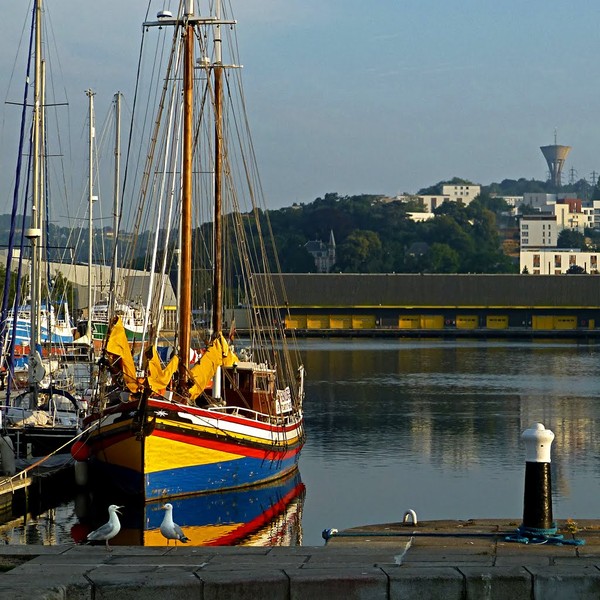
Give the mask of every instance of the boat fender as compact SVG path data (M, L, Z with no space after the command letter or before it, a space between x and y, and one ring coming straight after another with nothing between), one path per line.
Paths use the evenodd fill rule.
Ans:
M88 464L85 462L76 461L74 465L75 482L79 486L86 486L88 482Z
M74 442L71 448L71 454L73 458L77 461L85 461L89 458L91 453L90 448L85 442L79 440Z
M417 516L415 511L411 509L410 509L405 512L403 519L403 524L409 523L408 522L408 518L410 517L412 518L412 522L413 526L418 524Z
M15 456L13 443L9 436L2 436L0 439L0 467L3 473L7 475L13 475L16 473Z

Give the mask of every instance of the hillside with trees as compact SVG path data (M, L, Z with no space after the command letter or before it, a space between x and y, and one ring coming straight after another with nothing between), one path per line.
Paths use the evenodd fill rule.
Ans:
M436 209L434 218L423 222L414 222L407 214L417 208L410 204L371 195L345 196L331 193L310 203L272 211L268 214L275 237L283 270L287 272L303 272L314 271L314 261L303 246L310 240L328 241L331 230L335 236L337 261L332 271L367 273L371 272L486 273L505 273L518 272L514 262L502 252L496 216L507 209L505 203L483 194L466 207L449 201Z
M278 252L279 263L284 272L315 272L315 263L305 246L310 241L328 242L332 231L336 241L336 263L331 270L335 272L360 273L378 272L413 273L514 273L519 271L514 259L502 252L503 230L516 227L516 219L507 216L509 209L501 196L521 196L525 192L553 193L551 183L521 178L517 180L508 179L482 187L481 195L467 206L451 202L444 203L434 211L435 217L423 222L414 222L407 213L424 210L416 200L398 201L379 195L366 194L353 196L342 196L330 192L312 202L259 213L266 227L270 225ZM79 230L76 237L66 228L50 224L50 238L54 241L53 260L64 261L70 257L78 263L87 263L87 230ZM112 253L112 231L94 231L94 262L108 264ZM560 190L585 199L600 196L600 186L593 187L583 179L570 185L563 186ZM138 248L144 248L149 231L120 236L120 255L124 256L131 247L132 234L138 239ZM419 195L441 195L443 184L473 184L467 180L456 177L417 191ZM1 215L0 220L0 243L6 243L9 226L9 215ZM199 248L211 225L206 224L194 234ZM561 239L561 246L581 247L581 240ZM144 268L145 257L139 249L135 260L137 268ZM271 247L271 260L275 265L275 256ZM169 255L173 248L163 248Z

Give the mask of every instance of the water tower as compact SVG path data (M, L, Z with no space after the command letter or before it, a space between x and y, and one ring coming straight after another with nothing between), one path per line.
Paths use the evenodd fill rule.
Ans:
M540 148L547 162L550 174L550 180L557 189L561 186L561 172L566 159L572 147L556 144L556 134L555 136L555 145L541 146Z

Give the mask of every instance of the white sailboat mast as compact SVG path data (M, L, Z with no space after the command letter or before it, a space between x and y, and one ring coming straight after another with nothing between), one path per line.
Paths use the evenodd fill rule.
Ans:
M93 248L93 203L94 199L93 188L94 177L93 162L93 147L95 134L94 119L94 97L95 93L90 89L86 91L89 101L89 129L88 166L89 172L88 221L89 232L88 233L88 278L87 289L88 315L86 331L87 337L91 342L92 336L92 311L93 303L92 280Z
M41 276L40 272L41 250L40 244L41 238L41 197L43 180L42 169L42 154L43 150L42 135L42 123L43 99L41 41L42 33L41 29L42 1L37 0L35 6L35 59L33 125L33 194L31 220L31 225L26 234L30 241L32 248L31 291L31 329L29 363L31 367L39 362L37 358L37 349L40 343ZM38 381L34 372L35 368L30 368L29 377L29 385L33 392L37 395Z

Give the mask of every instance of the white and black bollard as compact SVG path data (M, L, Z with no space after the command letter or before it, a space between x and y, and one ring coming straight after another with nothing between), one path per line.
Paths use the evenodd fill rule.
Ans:
M552 504L551 465L551 446L555 436L553 432L540 423L536 423L522 433L526 448L526 457L525 480L523 522L519 529L522 534L528 532L545 535L556 533L556 526L553 521Z
M506 541L518 542L526 544L533 543L547 543L559 545L582 545L586 541L579 539L564 539L563 534L558 534L556 525L553 520L552 503L551 468L551 446L555 436L553 432L540 423L536 423L522 433L526 448L526 459L524 501L523 521L516 534L507 536Z

